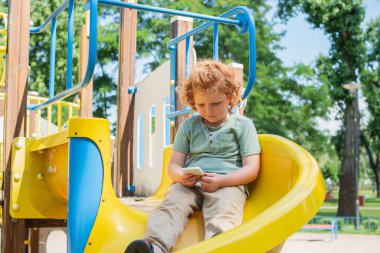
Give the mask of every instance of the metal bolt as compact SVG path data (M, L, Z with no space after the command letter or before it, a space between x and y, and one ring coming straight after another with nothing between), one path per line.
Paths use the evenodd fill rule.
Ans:
M44 176L42 172L41 172L37 174L37 179L39 180L43 180L44 178Z
M15 212L18 212L20 209L19 203L18 205L17 203L12 206L14 207L12 207Z
M21 141L17 141L15 144L15 148L18 150L22 148L23 144Z
M170 121L170 127L174 127L175 126L175 122L174 121Z
M170 80L170 85L173 86L174 86L175 82L175 80Z
M14 181L17 182L21 179L21 175L18 173L17 172L14 176Z

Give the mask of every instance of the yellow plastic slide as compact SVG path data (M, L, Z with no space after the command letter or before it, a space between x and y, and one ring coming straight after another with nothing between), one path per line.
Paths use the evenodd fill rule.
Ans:
M322 204L325 194L323 179L317 164L313 157L300 146L282 137L271 135L260 135L259 138L262 149L260 174L257 180L249 186L250 194L246 204L243 224L229 231L202 242L203 232L201 215L196 213L182 236L175 250L177 252L219 252L266 252L280 244L310 220L316 213ZM104 177L102 185L101 198L97 215L86 244L85 252L123 252L126 246L133 240L140 238L144 233L147 215L139 210L124 204L117 198L112 188L111 181L110 157L109 144L109 128L107 120L75 118L70 120L68 132L68 138L87 138L97 145L103 161ZM170 184L169 180L165 172L171 151L169 146L165 151L163 166L163 177L160 188L151 199L161 198ZM92 132L88 129L97 129Z

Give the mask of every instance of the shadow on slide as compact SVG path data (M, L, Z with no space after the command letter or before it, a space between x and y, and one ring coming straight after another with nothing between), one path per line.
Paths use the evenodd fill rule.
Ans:
M195 214L175 248L175 252L267 252L283 242L312 218L323 203L325 191L322 175L314 158L300 146L282 137L271 135L260 135L259 138L262 149L260 174L257 180L249 186L250 194L246 204L243 224L229 231L202 242L203 232L203 222L201 213ZM68 228L68 252L122 252L131 241L140 238L144 233L147 217L145 213L124 204L116 197L111 184L111 165L109 133L109 125L108 120L75 118L70 120L68 129L69 145L69 173ZM170 180L165 171L170 157L171 148L167 147L164 152L163 171L163 178L159 189L150 199L162 198L166 190L170 184Z

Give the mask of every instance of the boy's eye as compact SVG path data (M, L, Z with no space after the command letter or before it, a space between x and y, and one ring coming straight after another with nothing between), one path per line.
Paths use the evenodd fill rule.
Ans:
M215 102L217 103L212 103L213 106L216 106L220 104L222 102Z
M205 104L199 104L196 106L201 107L205 106L203 105Z

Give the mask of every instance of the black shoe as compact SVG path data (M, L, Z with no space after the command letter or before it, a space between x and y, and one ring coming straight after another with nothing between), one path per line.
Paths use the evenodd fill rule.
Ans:
M124 253L154 253L153 246L146 241L144 240L135 240L129 244Z

